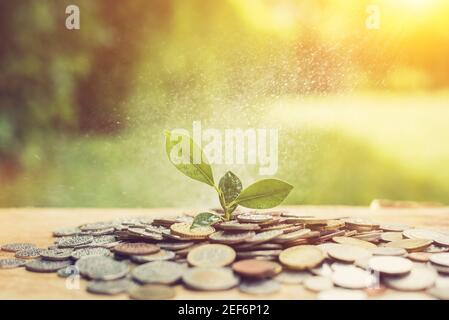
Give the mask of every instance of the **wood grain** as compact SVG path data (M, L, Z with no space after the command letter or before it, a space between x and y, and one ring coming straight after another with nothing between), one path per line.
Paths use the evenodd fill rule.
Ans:
M0 209L0 244L15 242L31 242L41 247L46 247L52 244L51 232L56 229L66 227L71 227L91 222L110 220L121 217L144 216L167 216L176 215L184 212L191 213L195 210L169 209L68 209L21 208L19 209ZM86 281L81 280L80 289L66 289L66 280L60 278L55 274L43 274L28 272L22 268L18 269L0 270L0 299L127 299L127 295L108 296L94 295L85 291ZM426 209L381 209L375 210L362 207L348 207L340 206L318 207L303 206L299 207L287 207L281 208L307 215L313 215L327 217L350 216L367 217L380 222L395 222L430 228L449 230L449 207ZM281 291L272 295L260 297L243 294L236 289L220 292L198 292L184 289L181 285L176 287L176 299L249 299L253 300L258 298L269 299L312 299L316 296L301 286L284 285ZM402 293L389 291L380 298L395 299L425 299L429 297L423 293ZM11 253L0 251L0 257L11 257Z

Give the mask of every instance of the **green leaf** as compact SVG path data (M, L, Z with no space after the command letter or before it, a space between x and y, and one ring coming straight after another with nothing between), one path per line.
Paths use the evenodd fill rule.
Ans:
M173 134L170 130L165 132L166 142L166 153L171 163L180 171L187 176L193 179L207 184L211 186L215 186L211 165L210 167L205 156L201 149L189 136L177 133ZM194 154L200 155L199 161L195 161ZM179 163L175 163L173 160L174 155L179 159ZM175 140L174 136L179 138Z
M242 189L242 185L241 181L235 174L230 171L229 171L220 179L219 184L219 188L223 193L224 198L226 205L230 203L236 199L240 193Z
M248 208L259 209L265 209L272 208L278 205L287 197L291 190L292 190L293 186L283 181L275 179L265 179L256 182L243 190L234 202L238 203L238 204Z
M209 226L221 220L221 217L215 214L207 212L197 214L194 219L190 228L191 229L202 226Z

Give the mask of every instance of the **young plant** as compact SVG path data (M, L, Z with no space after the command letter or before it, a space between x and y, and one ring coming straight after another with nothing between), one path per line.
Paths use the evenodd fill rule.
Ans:
M202 149L188 136L176 133L175 135L168 131L165 132L166 146L166 152L171 163L180 171L187 176L193 179L209 185L214 188L218 195L219 201L224 213L223 218L217 215L209 212L204 212L197 215L192 224L192 228L210 225L220 220L230 221L232 213L240 205L247 208L260 209L265 209L272 208L280 204L292 190L293 186L283 181L276 179L264 179L256 182L244 189L243 189L241 180L233 173L229 171L221 178L217 186L214 179L212 169L206 158ZM194 161L195 154L201 161ZM173 158L175 154L178 161L174 162ZM187 148L189 152L185 152Z

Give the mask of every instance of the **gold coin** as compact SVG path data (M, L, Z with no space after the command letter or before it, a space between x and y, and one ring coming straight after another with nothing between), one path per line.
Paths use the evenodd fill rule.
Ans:
M210 226L201 226L191 229L191 224L189 223L175 223L170 226L170 229L173 234L186 238L198 239L202 239L207 237L211 234L215 232L214 228Z
M298 246L291 247L282 251L279 256L279 259L282 264L291 269L298 270L304 270L309 268L313 268L320 264L325 258L325 255L322 250L321 250L315 246L309 245L302 245Z
M360 247L372 250L373 248L374 250L377 246L374 244L370 242L362 240L349 237L339 236L331 238L333 241L340 244L351 245Z
M207 245L202 245L195 248L190 251L187 256L187 260L190 265L198 267L223 267L230 264L235 260L236 256L236 252L230 247L226 245L220 244L205 244Z
M400 239L402 240L398 240L387 243L385 246L390 247L394 247L403 248L407 250L409 252L420 251L424 249L432 244L432 240L418 239Z

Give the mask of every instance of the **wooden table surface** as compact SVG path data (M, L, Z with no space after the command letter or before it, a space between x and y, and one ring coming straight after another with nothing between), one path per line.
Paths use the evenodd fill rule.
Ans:
M110 220L121 217L144 216L161 216L176 215L187 211L179 209L61 209L22 208L18 209L0 209L0 244L16 242L31 242L40 247L47 247L53 243L51 231L59 228L76 226L86 223ZM54 273L49 274L28 272L22 268L0 270L0 299L126 299L127 295L107 296L91 294L85 291L86 281L82 279L79 289L67 289L66 280L59 277ZM449 230L449 207L426 209L373 209L361 207L318 207L303 206L299 207L283 207L282 209L303 214L327 217L340 216L368 217L379 222L396 222L429 228ZM218 292L199 292L188 290L179 285L176 288L176 299L257 299L258 297L241 293L236 289ZM264 299L312 299L316 296L299 285L283 285L281 291L275 294L259 297ZM429 297L423 293L402 293L389 290L381 299L425 299ZM0 251L0 258L13 256L9 253Z

